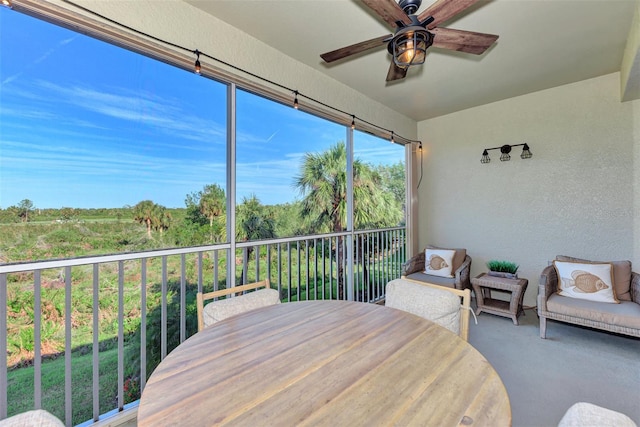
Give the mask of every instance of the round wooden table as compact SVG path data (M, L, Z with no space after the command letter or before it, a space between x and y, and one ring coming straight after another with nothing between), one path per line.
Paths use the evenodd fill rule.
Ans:
M164 359L151 376L142 395L138 412L138 426L210 426L214 425L281 426L315 425L332 426L369 426L390 425L449 426L458 425L511 426L511 412L508 396L500 378L485 358L469 344L448 330L420 317L380 305L341 301L309 301L279 304L251 311L219 322L186 340Z

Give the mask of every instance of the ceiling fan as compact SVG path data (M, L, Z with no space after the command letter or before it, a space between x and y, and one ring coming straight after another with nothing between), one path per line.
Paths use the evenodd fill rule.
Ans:
M414 15L420 7L422 0L399 0L399 4L394 0L360 0L369 8L395 29L395 33L368 40L325 53L320 55L323 60L328 63L371 49L379 47L386 44L389 52L393 58L387 76L386 81L398 80L404 78L410 66L424 63L427 49L431 46L475 54L482 54L498 39L497 35L445 28L438 28L439 24L450 19L475 3L478 0L438 0L418 15Z

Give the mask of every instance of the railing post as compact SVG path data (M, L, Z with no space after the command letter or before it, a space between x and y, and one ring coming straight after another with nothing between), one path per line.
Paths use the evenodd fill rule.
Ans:
M141 311L140 334L140 390L143 391L146 385L146 366L147 360L146 350L147 344L146 340L147 322L147 258L141 260L141 298L140 307Z
M67 266L64 270L65 294L65 425L72 425L72 377L72 296L71 267Z
M7 404L8 406L7 391L8 384L7 373L7 330L7 274L1 272L0 277L0 330L2 333L0 337L0 359L0 419L3 419L7 417Z
M180 343L184 342L187 339L186 334L186 254L182 253L181 256L181 266L180 289Z
M122 410L124 406L124 326L124 261L122 260L118 262L118 309L117 313L118 318L117 343L118 352L117 363L117 382L118 386L117 393L117 409Z
M167 354L167 257L163 255L162 259L162 263L161 294L161 359L163 361Z
M41 354L41 322L42 318L41 307L41 271L37 270L34 274L34 347L34 357L33 361L34 371L34 409L42 409L41 394L42 376L41 365L42 361Z
M93 333L92 362L93 367L92 374L93 420L98 421L100 413L100 406L99 397L100 393L99 380L99 302L99 263L93 263L93 311Z
M346 253L343 254L343 259L346 259L345 284L346 288L346 299L350 301L354 301L354 250L353 246L354 238L354 193L353 189L354 171L353 165L354 159L354 146L353 129L349 127L346 128L347 136L346 144L347 152L347 163L346 167L347 179L347 230L350 234L344 237L345 245Z
M227 137L227 157L226 161L227 167L227 239L230 243L230 247L228 250L227 261L226 288L235 286L236 278L235 264L236 248L236 217L235 213L236 203L236 85L232 83L227 86L227 128L228 132Z

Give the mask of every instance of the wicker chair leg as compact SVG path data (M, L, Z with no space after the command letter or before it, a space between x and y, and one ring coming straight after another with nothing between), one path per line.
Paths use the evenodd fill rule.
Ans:
M540 337L543 339L547 338L546 337L546 329L547 321L546 317L541 316L539 317L540 325Z

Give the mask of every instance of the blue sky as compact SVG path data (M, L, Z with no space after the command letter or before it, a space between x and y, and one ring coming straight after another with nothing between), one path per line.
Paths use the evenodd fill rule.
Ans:
M77 207L82 208L120 207L148 199L168 207L184 207L185 196L215 182L224 187L226 177L226 89L225 85L5 8L0 6L0 208L6 208L28 198L39 208ZM323 150L346 138L346 128L240 90L237 96L237 199L254 194L265 204L293 202L300 197L292 182L305 152ZM355 148L357 158L373 164L393 164L404 159L404 148L356 131Z

